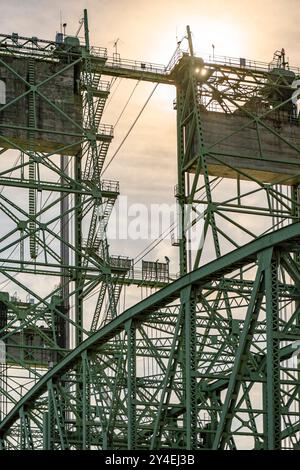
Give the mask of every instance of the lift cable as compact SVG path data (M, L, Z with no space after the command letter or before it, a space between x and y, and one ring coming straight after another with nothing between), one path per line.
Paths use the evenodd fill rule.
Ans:
M138 254L134 260L134 265L138 263L142 258L150 252L157 246L176 228L178 224L174 221L167 229L158 236L158 238L153 241L148 245Z
M114 90L110 98L106 104L105 108L107 109L107 107L110 103L120 84L122 80L122 78L120 78L117 85ZM53 194L55 192L51 191L46 199L43 204L42 209L44 208ZM113 87L117 80L117 79L118 78L114 77L111 82L111 85L110 90ZM66 223L70 222L74 216L74 214L70 214L70 215ZM53 228L53 230L55 229L60 222L59 219L55 224ZM46 237L45 241L49 240L50 234L47 234ZM55 237L54 238L54 235L49 243L49 247ZM71 161L71 159L70 159L67 165L67 169L70 165ZM60 178L59 177L56 182L60 182ZM119 116L118 120L119 120L121 116ZM133 91L134 91L136 87L135 87Z
M137 87L140 82L140 79L135 85L130 95L121 112L114 126L115 128L125 111ZM140 112L136 120L130 130L128 134L128 136L130 132L137 121L143 110L150 99L155 90L153 90L143 108ZM51 192L45 202L43 207L44 207L46 203L47 203L53 192L51 190ZM122 79L120 79L119 83L115 89L113 95L116 91L120 84ZM74 214L73 214L69 216L68 223L73 218ZM53 229L55 229L59 222L60 221L57 221ZM112 159L107 166L103 171L105 171L108 166L111 163ZM49 244L50 245L51 244L54 238L53 236ZM49 233L46 237L46 241L47 240L50 234ZM124 140L123 143L127 137L127 135ZM69 166L70 161L67 165ZM119 147L118 151L121 148ZM109 103L108 101L107 106Z
M113 92L110 96L110 97L105 105L105 111L111 102L121 83L122 82L122 78L117 79L117 78L114 77L111 82L110 90L112 90L113 87L117 80L118 80L118 82Z
M134 93L141 80L139 80L135 85L130 95L123 108L116 121L114 125L114 127L115 129L118 124L128 105L130 101L131 100Z
M138 254L134 260L133 265L134 266L143 258L159 245L178 225L178 223L174 221L169 227L159 234L158 239L157 239L153 241L149 244ZM86 297L86 301L87 300L91 298L98 293L99 293L101 288L98 288ZM214 187L218 185L220 181L216 183Z
M152 90L146 101L132 124L129 129L125 136L118 147L113 155L103 170L102 169L101 176L102 176L108 168L120 150L138 121L141 115L149 102L155 91L158 86L159 83L157 83Z
M150 252L162 241L178 226L178 223L173 222L166 230L159 235L157 239L153 241L144 248L136 257L134 263L134 265ZM212 186L212 190L213 190L219 185L223 178L218 178ZM202 194L199 197L199 201L203 198L205 194L205 189ZM168 231L166 234L164 232ZM153 245L152 249L151 245Z
M166 238L172 231L171 229L164 237L159 240L157 240L155 244L139 258L135 260L134 261L134 265L136 264L146 256L158 246L162 241L166 239Z

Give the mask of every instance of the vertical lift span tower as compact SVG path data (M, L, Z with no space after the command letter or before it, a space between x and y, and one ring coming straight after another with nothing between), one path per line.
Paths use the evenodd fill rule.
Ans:
M271 64L222 57L209 61L195 56L189 27L187 31L188 51L178 49L167 67L141 62L109 58L103 50L89 47L87 18L85 22L86 43L81 47L74 38L66 38L62 44L22 39L22 48L47 51L51 60L43 59L43 67L52 67L53 79L60 77L60 88L71 79L74 92L70 101L57 98L61 106L51 101L51 94L41 91L48 80L42 76L37 83L28 59L28 77L20 80L29 109L28 120L19 131L10 120L2 132L3 147L22 148L24 161L15 170L28 169L28 178L15 176L15 186L29 190L29 211L14 223L9 236L21 230L23 238L29 237L32 263L20 261L20 272L36 275L46 269L35 255L47 229L54 235L55 214L48 223L40 219L35 197L37 191L46 190L69 194L68 212L74 207L75 242L68 242L68 254L75 252L69 267L63 254L60 258L44 249L48 275L59 272L67 281L68 295L63 292L64 281L48 303L44 297L20 318L21 307L3 294L1 312L9 312L2 325L3 338L13 337L14 341L34 323L27 312L41 312L40 317L55 325L55 317L69 322L68 336L74 329L76 342L69 353L55 341L56 327L40 329L47 355L54 349L58 355L47 373L28 377L27 393L16 399L11 390L6 393L11 402L0 423L1 448L60 449L156 449L167 448L190 449L298 449L300 444L300 387L298 367L300 274L299 270L300 228L299 218L300 148L299 120L294 97L295 82L300 76L300 70L289 68L283 51L276 53ZM175 238L180 252L180 278L119 315L115 315L112 265L104 237L97 253L93 247L97 222L94 216L103 198L114 198L118 190L113 183L99 183L101 150L111 138L111 128L95 126L94 94L101 98L99 74L172 85L176 87L178 182L175 193L180 209L179 232ZM110 321L90 336L83 321L81 300L103 277L110 294ZM61 116L67 127L62 145L60 122L53 120L45 128L30 110L43 100ZM75 156L73 174L66 170L66 159L55 166L51 159L53 152ZM82 242L82 221L91 200L93 206L87 243ZM59 183L45 183L38 170L43 165L60 177ZM197 247L192 246L192 233L204 219L204 228ZM75 117L66 120L67 112L76 113L76 101L83 110L83 124ZM12 185L11 167L0 175L2 184ZM74 318L68 314L67 296L75 298ZM85 152L89 171L82 173L80 156ZM187 226L185 207L192 207L192 223ZM12 73L14 67L1 56L0 61ZM7 262L6 277L15 268ZM9 37L10 49L17 38ZM27 132L25 152L23 132Z

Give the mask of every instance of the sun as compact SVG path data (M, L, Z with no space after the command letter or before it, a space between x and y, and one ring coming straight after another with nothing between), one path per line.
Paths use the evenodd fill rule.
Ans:
M204 54L215 55L223 55L235 57L243 57L246 47L244 33L238 25L230 21L225 21L208 18L201 18L201 24L193 22L190 25L192 33L195 54L200 56Z

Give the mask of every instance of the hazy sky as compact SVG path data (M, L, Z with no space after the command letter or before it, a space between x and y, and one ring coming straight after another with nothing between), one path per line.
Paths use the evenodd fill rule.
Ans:
M191 24L197 48L208 49L213 41L216 47L216 52L237 56L242 55L266 60L276 48L286 47L292 60L297 60L298 24L300 5L299 0L208 0L188 0L184 2L180 0L90 0L86 1L78 0L15 0L5 1L1 0L1 10L0 27L3 32L17 32L51 39L59 28L60 9L63 14L63 20L68 23L68 31L71 35L76 29L84 7L88 8L92 41L99 45L109 46L109 41L120 37L123 42L120 52L133 57L144 56L152 60L166 62L175 46L176 28L179 35L187 24Z
M140 59L166 64L175 50L177 35L180 39L184 34L186 24L190 24L192 30L195 50L201 52L211 52L211 44L215 45L216 54L256 59L269 62L275 50L285 47L292 65L300 65L299 32L300 0L185 0L150 0L9 0L1 0L0 31L4 33L17 32L21 35L53 39L59 28L61 10L63 20L67 25L67 33L71 35L75 33L84 8L88 8L91 41L94 45L107 47L113 53L113 41L119 38L119 52L123 58ZM122 194L128 195L131 201L160 202L173 202L173 187L176 182L176 154L175 113L172 108L174 91L165 86L160 86L137 125L104 177L120 180ZM129 107L115 130L115 137L109 156L119 144L152 88L152 84L140 84ZM123 81L116 93L104 117L104 123L113 124L135 83ZM144 244L123 244L123 246L112 244L112 248L134 256ZM163 250L152 254L153 259L167 253L174 260L176 256L170 245L164 245Z

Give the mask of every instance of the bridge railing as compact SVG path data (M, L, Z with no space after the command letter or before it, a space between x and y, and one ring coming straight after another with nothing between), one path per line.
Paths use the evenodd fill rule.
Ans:
M164 65L147 62L143 61L139 61L124 59L117 59L112 57L108 57L105 66L112 68L122 68L141 72L145 71L146 72L151 72L151 73L164 75L167 73L167 69Z

